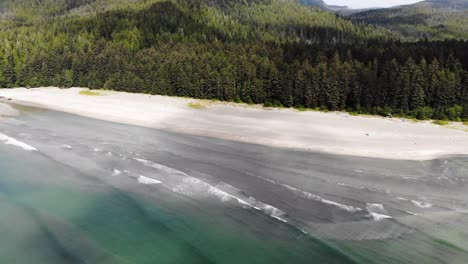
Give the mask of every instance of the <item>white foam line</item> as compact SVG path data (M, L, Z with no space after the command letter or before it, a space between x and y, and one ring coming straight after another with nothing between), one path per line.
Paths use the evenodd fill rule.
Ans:
M275 180L274 182L274 180L263 177L257 175L254 177L257 177L265 181L275 184L277 184Z
M367 211L369 212L369 216L373 218L374 221L380 221L386 219L391 219L392 217L381 213L386 213L386 211L383 205L381 204L376 204L368 203L366 207ZM379 212L374 212L377 211Z
M370 216L375 220L373 221L380 221L386 219L391 219L392 217L387 215L376 213L370 212Z
M124 172L130 177L135 179L139 182L138 183L150 185L159 184L163 184L161 181L148 177L138 174L132 172L127 170L122 171L115 169L114 168L113 175L113 176L117 176L122 174Z
M157 169L166 171L170 173L183 175L188 177L195 178L191 176L190 176L183 172L166 166L148 160L137 158L132 158L135 160L146 165Z
M415 200L411 200L412 203L417 206L421 208L427 209L432 207L433 205L429 203L424 202Z
M138 180L139 183L144 184L150 185L157 184L162 184L162 182L151 178L140 175L137 180Z
M417 216L420 215L409 211L404 211L407 213L414 216Z
M366 189L366 188L366 187L361 186L357 186L344 183L340 182L336 183L337 185L351 188L362 190ZM378 192L377 190L369 188L367 188L368 190L371 191Z
M0 141L2 141L7 145L11 145L16 146L28 151L38 151L37 149L27 144L5 135L0 133Z
M327 204L338 207L339 208L345 210L349 212L355 212L362 211L362 209L360 208L355 207L342 204L332 201L324 199L321 199L321 202L325 204Z
M321 202L325 204L331 205L347 211L350 212L355 212L362 211L362 209L360 208L342 204L329 200L325 199L321 197L302 190L296 188L285 184L281 185L305 198Z
M367 204L367 209L370 210L379 210L383 211L385 210L383 205L381 204Z
M269 215L272 217L276 219L285 223L288 223L288 221L280 217L272 215Z
M398 200L407 201L408 201L421 208L427 209L432 207L433 205L433 204L426 202L424 202L416 200L412 200L405 198L401 197L397 197Z
M172 189L174 192L185 195L190 195L208 193L212 194L221 199L222 202L232 201L231 200L235 201L243 207L249 207L261 211L269 216L286 223L288 221L280 217L286 214L286 213L277 208L267 204L260 202L256 200L252 197L247 201L228 193L201 180L191 176L183 172L145 159L133 158L135 160L148 166L161 170L165 171L171 174L177 174L183 176L182 182L173 188Z

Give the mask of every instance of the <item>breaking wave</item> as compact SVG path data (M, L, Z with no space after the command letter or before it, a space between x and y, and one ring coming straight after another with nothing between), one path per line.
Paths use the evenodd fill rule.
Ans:
M164 186L176 193L192 197L197 196L201 197L206 196L214 196L219 198L223 202L234 202L245 208L252 208L260 211L274 218L283 222L288 222L284 217L286 213L277 208L259 201L252 197L249 197L241 193L243 191L221 182L219 186L214 186L199 179L191 176L181 171L147 160L138 158L133 159L145 165L153 168L164 174L171 175L164 182ZM242 197L235 196L237 195L242 196Z
M389 219L393 218L385 213L387 213L383 205L381 204L367 204L366 208L369 213L369 216L375 221L380 221L385 219Z
M412 200L405 198L401 197L397 197L398 200L406 201L410 202L420 208L427 209L431 208L433 205L433 204L426 202L416 200Z
M38 151L37 149L25 143L12 138L0 133L0 141L7 145L11 145L22 148L23 149L29 151Z
M318 201L323 203L329 205L337 207L341 209L352 213L362 211L362 209L357 207L342 204L329 200L325 199L321 197L302 190L296 188L285 184L281 184L283 186L299 195L299 196L312 200Z
M151 178L140 175L137 180L138 180L139 183L150 185L155 184L162 184L162 182Z
M417 206L421 208L427 209L432 207L433 205L429 203L415 200L411 200L412 203Z
M374 221L380 221L386 219L391 219L392 217L387 215L376 213L370 212L370 216L372 217Z

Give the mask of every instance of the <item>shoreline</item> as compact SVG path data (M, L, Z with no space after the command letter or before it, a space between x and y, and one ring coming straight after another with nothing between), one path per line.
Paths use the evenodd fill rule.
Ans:
M201 136L307 151L319 152L331 154L403 160L427 160L452 156L461 156L468 155L468 133L456 129L434 125L428 121L416 122L404 119L367 116L356 116L340 112L323 112L309 111L301 112L290 109L266 109L256 106L235 105L231 103L144 94L136 94L112 91L99 91L94 95L86 95L84 88L59 89L55 88L17 88L13 89L0 89L0 95L13 100L0 100L0 102L17 104L59 111L97 119L153 128L180 133Z

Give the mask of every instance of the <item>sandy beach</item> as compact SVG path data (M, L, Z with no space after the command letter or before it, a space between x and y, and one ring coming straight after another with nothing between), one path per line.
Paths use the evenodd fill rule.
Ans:
M468 155L468 134L461 123L457 125L458 129L435 125L428 121L420 122L405 119L358 116L354 116L344 113L300 112L290 109L266 109L259 106L245 106L226 103L191 99L107 91L99 91L99 95L91 95L81 94L82 88L59 89L55 88L38 88L32 89L19 88L15 89L1 89L0 94L5 102L34 106L70 113L93 118L177 132L273 146L337 154L395 159L424 160L450 155Z

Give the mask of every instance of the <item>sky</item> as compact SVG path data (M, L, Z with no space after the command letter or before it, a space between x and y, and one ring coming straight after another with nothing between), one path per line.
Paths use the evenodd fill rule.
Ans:
M347 6L351 8L360 8L381 7L389 7L399 5L410 4L422 1L420 0L324 0L327 4L332 5L334 5Z

